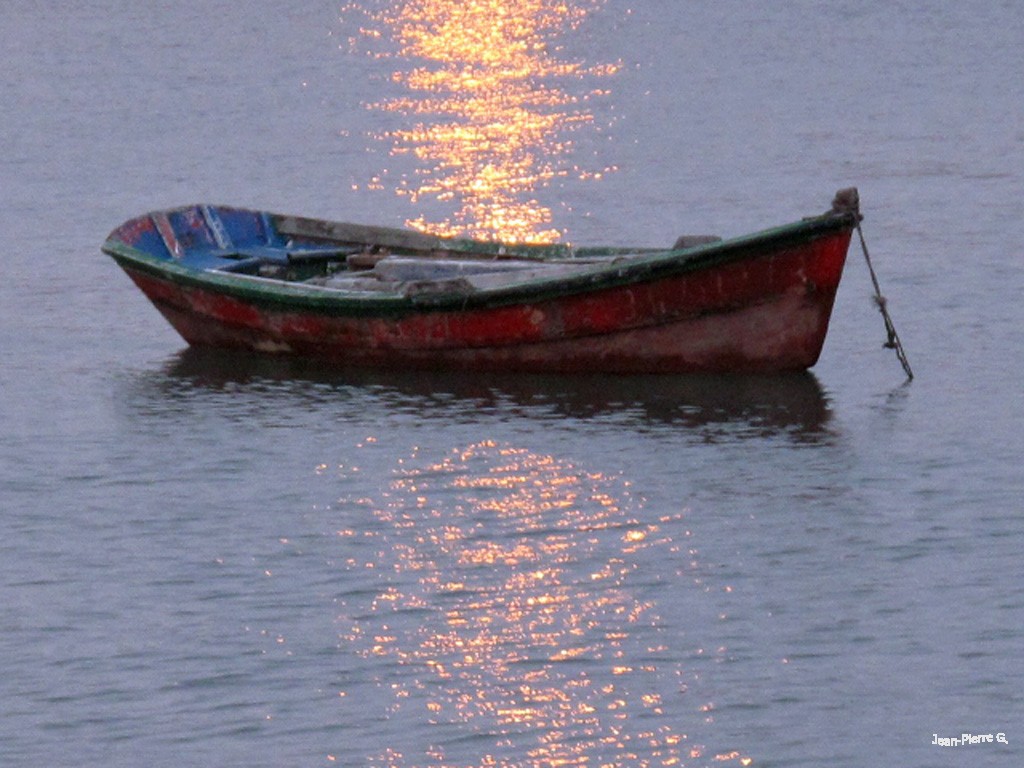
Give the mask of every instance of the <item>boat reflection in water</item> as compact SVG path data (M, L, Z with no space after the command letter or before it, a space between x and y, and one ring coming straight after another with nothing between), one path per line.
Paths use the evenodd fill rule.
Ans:
M254 407L275 409L299 399L328 417L335 414L340 404L358 402L358 408L345 407L349 419L359 415L409 413L422 423L484 423L490 418L503 422L515 419L530 422L577 419L612 428L640 431L686 429L693 438L705 442L776 438L798 444L827 444L837 439L828 398L817 378L809 372L767 376L687 375L672 376L652 375L615 376L476 373L472 376L444 371L388 371L326 368L312 360L190 347L174 355L163 370L149 378L156 390L150 400L166 407L177 398L191 398L197 393L244 389L251 398L262 395L266 401L254 401Z
M702 601L696 554L681 513L643 520L642 503L631 496L629 483L529 449L483 441L432 460L418 455L402 460L381 499L341 499L338 505L372 507L374 518L341 530L347 594L339 599L340 648L364 665L352 671L353 690L340 690L345 722L375 728L378 752L364 756L374 764L450 766L591 765L667 766L700 763L750 765L751 759L737 750L714 751L704 739L713 728L714 704L686 687L704 688L693 669L729 651L685 647L679 630L689 594ZM644 567L653 562L676 563L671 605L658 604L672 566ZM371 679L377 694L366 692Z
M538 201L537 192L562 177L599 178L604 171L584 171L572 164L572 131L594 123L587 101L602 92L595 79L615 73L616 65L590 66L556 58L560 37L577 27L604 0L475 0L469 3L446 0L399 0L380 13L370 13L373 28L364 30L369 37L391 39L399 50L382 54L398 63L391 80L403 87L405 94L373 104L371 108L400 115L407 126L382 133L376 137L390 142L392 155L414 155L417 167L412 177L401 178L397 190L423 209L429 199L455 212L437 221L424 213L406 224L432 234L517 242L554 242L563 234L552 226L552 209Z

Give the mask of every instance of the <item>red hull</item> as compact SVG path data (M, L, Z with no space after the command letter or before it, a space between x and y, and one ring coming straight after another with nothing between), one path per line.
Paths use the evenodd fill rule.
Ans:
M519 303L461 308L416 306L383 314L336 312L322 304L305 307L222 291L215 285L179 280L122 262L123 268L190 345L242 348L323 358L335 364L372 367L579 372L771 372L805 369L815 364L823 346L853 227L836 228L803 241L756 249L746 257L700 269Z

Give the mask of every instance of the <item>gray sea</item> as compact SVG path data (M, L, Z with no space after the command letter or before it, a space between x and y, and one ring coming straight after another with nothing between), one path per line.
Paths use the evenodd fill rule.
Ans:
M586 766L928 767L1024 765L1024 184L1024 16L1016 2L597 0L361 0L305 3L9 0L0 5L0 233L0 766L476 767ZM326 370L310 363L190 351L99 247L111 228L145 211L200 201L442 232L591 244L669 245L679 233L736 235L823 212L839 187L860 188L866 244L916 378L909 384L886 340L860 244L854 241L822 360L808 375L762 378L485 376Z

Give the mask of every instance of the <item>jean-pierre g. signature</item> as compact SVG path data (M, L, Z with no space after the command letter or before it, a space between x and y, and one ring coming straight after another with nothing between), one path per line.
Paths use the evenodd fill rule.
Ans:
M963 733L958 736L950 737L941 737L937 733L933 733L932 744L945 747L953 747L994 743L1009 744L1005 733L1000 732L995 734L979 734Z

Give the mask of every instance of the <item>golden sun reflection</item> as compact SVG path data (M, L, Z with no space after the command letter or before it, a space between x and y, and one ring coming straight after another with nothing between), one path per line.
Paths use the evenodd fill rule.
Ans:
M414 178L403 178L397 190L415 204L429 198L456 210L447 218L436 220L423 215L406 223L420 230L444 236L464 236L515 242L554 242L563 234L552 226L552 210L537 200L537 192L561 177L599 178L602 172L586 172L574 166L569 159L573 149L570 133L594 122L587 102L604 91L588 82L617 72L618 65L590 66L557 58L561 36L577 27L602 0L396 0L387 11L369 14L375 28L362 30L365 37L392 39L399 51L387 55L399 64L391 79L408 94L369 105L373 109L406 117L409 126L377 134L391 143L392 155L413 155L418 165Z
M373 529L365 562L351 561L350 574L375 573L345 602L339 618L341 646L361 660L360 697L340 695L364 716L373 707L366 695L367 677L377 687L385 720L400 723L400 733L417 732L416 746L374 758L388 765L464 768L490 766L683 766L706 752L684 729L705 727L706 707L686 697L678 655L667 651L679 638L667 636L655 597L661 590L645 563L669 559L685 563L692 554L679 513L642 521L627 482L531 451L484 441L417 468L402 462L382 501L373 505ZM715 754L714 761L749 762L750 758L736 752Z

